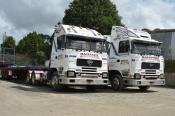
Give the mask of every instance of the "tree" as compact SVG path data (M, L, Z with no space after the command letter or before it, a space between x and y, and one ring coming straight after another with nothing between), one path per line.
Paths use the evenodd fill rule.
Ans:
M24 54L30 57L32 60L31 64L34 65L43 64L46 59L46 54L47 44L45 44L45 40L41 37L43 36L41 36L35 32L31 32L33 33L30 33L22 39L19 42L17 48L17 52L21 54Z
M50 58L51 48L52 47L51 44L52 43L51 39L52 41L51 36L43 34L39 34L42 38L44 41L44 45L43 50L48 60Z
M103 34L110 34L112 26L115 25L123 25L121 22L121 18L118 14L118 11L115 5L109 0L75 0L70 3L69 7L70 8L65 10L65 15L63 18L63 23L66 24L74 25L79 26L91 28L96 30L102 33Z
M45 62L47 59L44 51L38 51L36 54L36 60L38 64L42 64L45 63Z
M8 38L7 36L2 44L2 47L13 48L17 47L16 46L15 40L12 36L8 36Z
M30 54L35 53L38 51L43 50L44 45L44 41L41 36L40 36L35 32L31 32L33 33L30 33L22 39L20 40L18 45L17 48L17 52L19 53L32 55Z

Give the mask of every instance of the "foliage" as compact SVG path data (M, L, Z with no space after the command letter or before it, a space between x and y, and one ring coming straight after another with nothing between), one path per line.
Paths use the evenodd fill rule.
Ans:
M26 54L31 55L36 53L37 51L42 50L43 46L44 43L42 39L36 32L31 32L33 33L30 33L21 40L20 40L18 45L17 48L17 52L24 54Z
M49 35L39 34L42 38L44 41L44 43L43 50L48 60L50 57L51 49L51 45L52 41L51 43L51 37Z
M175 71L175 60L166 60L165 63L165 72L168 73L174 73Z
M26 66L31 64L31 58L26 55L22 54L16 54L16 65L19 66Z
M69 8L70 9L65 10L65 15L63 18L63 23L73 25L85 27L94 29L102 33L103 34L110 34L111 28L114 25L122 25L121 21L121 17L118 15L118 11L115 5L109 0L74 0L70 3Z
M1 46L4 47L11 48L15 48L16 46L15 40L12 36L8 36L8 38L7 36Z
M36 59L38 64L43 64L47 59L45 54L44 51L38 51L36 54Z
M17 53L26 55L32 59L31 64L34 65L39 65L44 64L45 60L49 58L45 55L48 54L48 47L49 45L46 41L45 43L45 38L42 38L44 37L40 35L35 32L31 32L33 33L30 33L22 39L20 40L18 45L17 48Z

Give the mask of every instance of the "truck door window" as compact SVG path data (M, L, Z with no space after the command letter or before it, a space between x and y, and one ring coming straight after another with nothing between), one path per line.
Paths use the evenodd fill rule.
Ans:
M119 53L128 53L129 51L130 46L129 45L129 41L120 41L119 46Z
M61 36L61 48L65 48L65 36L63 36L65 35Z
M61 36L57 38L57 49L58 49L64 48L64 36Z
M61 42L60 38L57 38L57 49L61 49Z

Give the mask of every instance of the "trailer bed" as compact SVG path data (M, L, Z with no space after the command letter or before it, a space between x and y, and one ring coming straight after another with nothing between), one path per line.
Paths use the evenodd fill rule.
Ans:
M40 66L7 66L6 64L7 67L2 66L2 68L0 65L0 69L6 69L10 70L8 69L14 70L18 70L22 71L29 70L43 70L47 71L49 68L48 67Z
M49 68L42 66L8 66L6 67L0 67L0 71L1 77L9 79L12 78L22 79L26 79L27 76L30 76L30 78L33 73L35 76L38 74L43 76L44 72L46 72L50 69Z

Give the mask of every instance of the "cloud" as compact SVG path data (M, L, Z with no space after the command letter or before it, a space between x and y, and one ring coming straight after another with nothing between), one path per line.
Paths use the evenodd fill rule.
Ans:
M44 33L51 34L53 30L54 25L59 21L61 21L64 14L64 10L68 7L70 0L4 0L0 0L0 23L3 23L3 26L0 26L1 33L6 31L7 33L12 34L13 34L18 37L22 36L23 34L31 31L35 31Z
M13 35L17 40L18 41L29 32L34 31L36 31L40 33L50 34L51 35L53 31L54 25L59 21L61 21L64 14L65 9L69 7L68 6L71 0L0 0L0 39L2 38L2 34L6 31L8 35ZM173 0L110 0L116 4L119 11L119 15L123 17L122 22L127 26L133 28L148 28L152 29L157 28L175 28L175 12L174 14L175 8L175 1Z
M124 18L122 19L125 25L130 27L133 28L148 28L152 29L159 28L175 28L175 15L174 10L175 12L175 1L173 0L131 0L111 0L117 5L119 12L119 14Z

